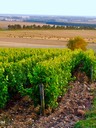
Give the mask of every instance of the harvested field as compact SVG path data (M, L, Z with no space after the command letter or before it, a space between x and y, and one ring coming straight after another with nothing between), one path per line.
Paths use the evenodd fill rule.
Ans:
M92 48L96 49L95 46L96 48L96 31L94 30L18 30L14 31L0 31L0 46L3 47L66 47L66 44L70 38L77 36L81 36L82 37L88 42L89 42L89 44L88 48Z

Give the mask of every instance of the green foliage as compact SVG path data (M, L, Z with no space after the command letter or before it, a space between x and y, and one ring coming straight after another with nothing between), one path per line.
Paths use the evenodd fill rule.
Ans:
M35 88L37 88L40 83L43 83L45 88L45 103L48 107L49 106L53 108L56 107L58 103L57 102L57 97L58 99L59 95L63 95L65 93L68 86L66 85L68 85L68 81L72 80L71 79L71 75L70 71L71 72L70 58L69 56L69 60L67 57L61 56L63 57L58 57L53 60L54 59L51 59L47 61L48 60L39 63L34 67L33 72L33 80L32 82L34 86L32 87ZM33 92L35 98L37 96L37 98L38 100L39 98L39 94L38 97L36 94L38 94L38 92ZM35 90L37 89L33 89Z
M82 38L80 37L76 37L74 38L69 40L68 44L67 42L67 47L72 50L79 49L81 49L85 51L86 50L86 46L89 44Z
M39 84L43 84L44 85L45 97L45 101L46 107L50 107L49 106L53 108L57 106L58 105L57 101L58 97L63 95L65 94L68 87L68 83L71 79L72 81L72 76L71 72L79 65L81 64L83 65L80 70L86 72L87 75L90 76L90 68L92 65L94 73L93 74L94 80L96 80L96 72L94 71L96 68L96 58L93 51L89 51L83 52L82 50L78 50L72 51L68 49L7 49L9 48L2 49L1 47L0 52L0 102L0 108L5 106L8 100L10 100L14 94L19 93L24 96L25 95L29 95L34 101L34 105L40 104Z
M74 127L75 128L96 128L96 117L92 118L89 118L85 120L77 122Z
M13 25L8 25L8 29L11 30L18 30L19 29L20 30L22 28L21 25L17 24Z
M77 24L79 25L79 27L75 24L74 23L72 24L73 23L66 24L64 27L62 23L60 24L61 23L56 23L58 25L54 25L55 23L51 23L51 25L41 25L43 26L39 25L34 25L36 24L30 25L26 25L26 24L22 26L23 25L18 24L10 25L9 23L8 28L8 30L22 30L20 29L29 30L50 30L48 29L52 30L56 29L54 30L83 30L81 29L86 30L95 30L95 26L94 25L90 26L92 25L88 26L81 26L81 24ZM3 30L1 27L0 30Z
M72 71L73 73L75 69L75 72L79 67L79 71L81 72L85 72L88 77L91 78L91 66L94 64L92 63L93 61L87 54L87 52L83 52L80 50L78 50L73 53L72 66Z
M7 77L4 76L4 68L2 67L2 63L0 63L0 108L4 107L8 99L8 92L7 81Z

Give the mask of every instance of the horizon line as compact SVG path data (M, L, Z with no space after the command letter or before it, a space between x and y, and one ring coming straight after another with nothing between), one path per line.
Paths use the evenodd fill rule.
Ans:
M23 16L21 15L26 16L55 16L53 17L58 16L65 17L63 16L68 17L96 17L96 16L86 15L57 15L53 14L55 15L51 14L53 15L49 14L17 14L13 13L15 14L7 13L0 13L0 15L19 15Z

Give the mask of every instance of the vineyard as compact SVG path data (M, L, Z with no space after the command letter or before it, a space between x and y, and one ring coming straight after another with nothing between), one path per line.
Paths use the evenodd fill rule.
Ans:
M45 101L45 103L46 107L50 107L55 108L58 104L57 100L59 96L61 96L65 94L68 88L68 83L76 78L72 75L72 74L77 67L81 68L79 70L86 73L88 77L92 80L96 80L96 58L95 53L91 50L89 50L85 52L78 50L72 51L68 49L35 49L27 48L29 49L22 48L18 49L10 48L0 48L0 91L1 89L0 98L0 108L3 108L6 104L15 94L19 93L23 96L28 95L34 100L34 105L36 105L40 104L40 98L39 85L42 84L44 85Z

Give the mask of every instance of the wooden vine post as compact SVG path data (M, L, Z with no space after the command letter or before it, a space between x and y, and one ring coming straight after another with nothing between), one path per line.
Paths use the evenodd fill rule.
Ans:
M91 80L93 83L93 66L91 66Z
M44 117L45 113L45 105L44 92L44 86L41 82L41 84L39 84L40 94L41 106L41 113Z

